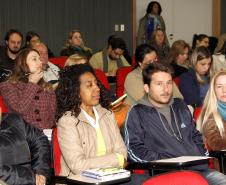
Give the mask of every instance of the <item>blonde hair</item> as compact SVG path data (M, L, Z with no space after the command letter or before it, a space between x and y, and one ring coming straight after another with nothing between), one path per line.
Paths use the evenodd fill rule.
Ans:
M82 35L80 31L81 30L75 29L71 31L70 31L68 35L68 37L66 41L65 46L68 47L71 45L70 41L75 33L79 33L81 35L81 39L82 37ZM83 38L82 41L81 47L84 47L84 43Z
M87 64L87 60L86 56L81 55L77 54L72 54L74 55L69 56L65 63L64 67L68 66L77 65L75 64L80 64L79 61L81 60L85 60Z
M226 75L226 70L224 70L216 73L211 80L208 92L207 93L203 104L201 112L197 120L197 129L201 132L203 131L203 127L207 122L211 115L213 117L220 132L222 139L225 131L224 129L224 125L221 116L218 112L217 107L217 99L215 91L215 86L216 80L219 76Z
M211 58L211 62L212 64L212 59L211 54L208 48L207 48L203 46L199 47L198 47L192 52L191 59L190 57L191 64L194 70L195 70L196 66L199 61L204 59ZM206 83L205 80L202 79L200 75L196 73L197 81L201 84L202 84ZM210 65L209 72L211 67Z

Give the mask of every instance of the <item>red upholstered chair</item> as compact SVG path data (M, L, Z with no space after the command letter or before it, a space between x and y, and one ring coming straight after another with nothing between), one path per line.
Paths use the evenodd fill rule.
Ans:
M192 171L176 171L178 172L174 172L158 175L153 177L143 183L143 185L170 185L168 184L177 185L208 185L208 183L206 179L204 177L197 173Z
M0 105L2 113L6 113L7 112L7 108L4 103L2 96L0 96Z
M117 87L116 91L117 97L121 97L124 93L124 84L126 77L128 74L128 73L132 71L133 67L131 66L126 66L128 67L123 67L117 70L116 77L117 85L116 89Z
M107 90L110 90L110 88L107 77L104 72L98 69L95 69L95 73L97 77Z
M54 64L61 68L62 69L63 69L66 61L68 57L66 56L61 56L59 57L49 58L49 61Z
M56 176L59 176L61 168L60 165L61 153L58 141L57 132L57 128L54 128L52 133L53 135L52 139L53 149L53 162L54 172Z
M173 80L179 89L179 84L180 78L178 77L174 77Z
M202 106L198 107L194 109L193 117L196 122L197 120L202 108Z

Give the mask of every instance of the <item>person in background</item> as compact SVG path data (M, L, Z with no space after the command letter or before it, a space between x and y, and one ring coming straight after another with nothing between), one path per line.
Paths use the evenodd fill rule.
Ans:
M224 33L218 37L218 43L216 48L215 49L215 53L218 53L219 51L223 46L223 45L226 40L226 33Z
M192 46L192 50L193 50L198 47L203 46L208 48L209 44L209 36L208 36L205 34L194 34L193 39Z
M172 76L170 68L160 63L155 62L148 65L143 71L144 88L146 95L134 106L129 111L125 125L125 141L127 148L129 161L143 163L155 160L165 159L183 156L204 156L208 154L207 150L204 147L202 136L198 130L196 130L193 118L188 108L182 99L172 98ZM226 185L226 176L223 174L215 170L209 169L208 165L194 165L188 169L196 171L205 177L210 185Z
M172 45L168 54L168 55L165 60L164 63L169 63L172 67L174 71L174 77L178 77L182 74L188 71L189 66L190 67L188 59L189 49L189 45L183 40L176 40Z
M13 29L11 29L6 33L5 38L5 46L0 46L0 82L7 81L11 74L12 74L15 62L15 58L16 58L21 49L23 39L23 35L19 30Z
M74 55L69 56L65 63L64 67L69 66L75 65L78 64L83 64L87 63L87 59L86 56L77 54L72 54Z
M91 59L92 54L92 50L90 48L86 47L84 42L80 31L78 30L73 30L68 34L68 38L65 45L61 51L60 55L63 56L69 56L75 54L85 55L89 61L90 57Z
M219 52L213 55L212 56L213 60L211 68L211 76L212 76L217 72L221 70L226 70L226 41L225 41L222 47L219 51Z
M193 52L191 56L191 61L192 67L188 72L184 73L180 76L179 87L180 91L182 94L187 105L191 105L195 108L201 106L208 90L209 86L209 73L211 65L212 59L210 51L206 47L202 46L201 47L197 47Z
M107 48L104 48L102 51L98 52L91 57L89 61L90 65L95 69L99 69L103 71L104 71L107 76L111 76L115 77L116 75L116 71L120 68L125 66L129 66L129 64L124 57L123 54L126 48L126 46L125 41L121 38L117 37L113 37L113 38L109 40Z
M56 100L55 93L52 87L52 85L44 81L43 76L42 62L41 62L39 53L33 49L28 48L21 50L16 59L14 72L9 81L0 84L0 93L9 112L16 113L23 117L24 120L36 127L40 129L44 129L51 128L55 125L55 120Z
M151 1L148 5L146 11L146 15L140 19L139 24L137 36L137 45L143 44L145 43L150 44L151 38L152 33L157 29L160 28L165 32L165 23L163 18L161 15L162 9L160 4L156 1ZM166 39L167 41L167 38Z
M128 105L133 105L137 103L144 95L143 83L142 74L142 70L149 64L153 62L157 62L157 58L158 58L156 51L153 47L147 44L142 44L136 48L135 55L136 66L127 76L124 84L125 90L126 95L127 93L127 97L125 101ZM176 97L183 98L175 83L173 83L173 96Z
M36 42L30 47L38 51L40 56L40 59L42 63L43 73L43 78L45 81L50 83L54 85L53 86L57 85L57 83L59 79L59 71L60 71L59 67L58 67L49 61L48 54L48 50L45 44L40 42Z
M131 65L132 65L132 59L130 54L126 46L125 49L123 53L123 55L127 62ZM111 39L114 38L120 38L116 35L110 35L108 38L108 42L107 42L109 46L109 44Z
M25 47L23 48L30 47L36 43L37 42L41 42L41 39L39 34L33 31L28 31L26 34ZM55 57L54 53L47 47L48 51L48 57L51 58Z
M164 31L162 29L158 28L152 33L152 35L150 45L154 47L155 48L157 52L158 58L159 61L162 62L164 61L169 52L170 48L168 44L166 39L166 35Z
M212 78L210 84L210 86L203 104L202 109L197 121L197 128L203 135L204 139L207 144L209 148L215 151L224 150L226 149L226 70L222 70L224 71L218 71Z
M100 168L112 166L113 167L124 167L127 156L127 151L116 122L114 116L113 112L109 110L109 101L98 81L93 70L90 66L83 64L74 65L66 67L60 74L60 79L59 84L56 90L57 102L57 112L56 116L59 145L62 153L60 175L69 177L80 173L84 170L95 168Z

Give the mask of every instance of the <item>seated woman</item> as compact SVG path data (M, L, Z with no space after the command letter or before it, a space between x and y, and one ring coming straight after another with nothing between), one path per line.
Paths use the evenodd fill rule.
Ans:
M18 114L22 116L24 120L35 126L40 129L44 129L51 128L54 124L55 119L56 101L55 93L52 88L51 84L44 81L43 76L42 64L39 53L33 49L28 48L21 51L18 55L15 62L15 67L14 72L9 81L0 84L0 92L4 102L7 107L9 112L13 112Z
M124 86L125 88L125 92L127 95L127 97L125 101L128 105L132 105L134 104L144 96L144 86L142 78L142 71L146 65L147 65L152 62L156 62L157 60L157 56L156 51L154 48L147 44L142 44L136 48L135 55L136 66L133 71L132 71L127 75ZM183 98L183 97L179 91L175 83L173 83L173 95L174 97Z
M23 185L28 184L45 185L47 180L50 180L50 148L49 143L47 138L42 131L38 129L30 124L24 122L22 118L15 114L5 114L2 118L0 125L0 179L10 185L14 184Z
M189 49L189 45L183 40L178 40L173 43L167 56L165 60L165 63L169 63L172 67L174 71L174 77L178 77L182 74L188 71L188 69L190 66L188 59Z
M86 47L83 41L83 39L80 31L78 30L74 30L70 32L69 33L68 38L65 45L61 51L60 55L63 56L69 56L75 54L85 55L89 61L90 57L91 59L92 54L92 50L90 48Z
M215 74L212 79L210 83L210 87L208 91L199 117L197 121L197 128L203 135L206 142L211 149L216 151L217 150L221 150L226 149L226 70L222 71L220 71Z
M155 30L152 34L151 41L150 45L152 46L156 49L159 61L161 62L164 61L169 52L170 48L167 42L166 34L165 33L162 29L159 28Z
M224 70L226 70L226 41L225 41L222 48L215 54L213 56L212 54L213 60L211 68L211 76L212 76L219 71Z
M39 34L33 31L30 31L26 33L26 36L25 47L23 48L32 47L35 43L40 42L41 42L41 38L40 38ZM51 58L55 57L54 53L47 47L48 53L48 57Z
M69 56L65 63L64 67L69 66L75 65L78 64L83 64L88 63L87 60L86 56L77 54L72 54L74 55Z
M208 36L205 34L194 34L193 38L192 47L193 50L198 47L203 46L207 48L209 45L209 36Z
M60 175L67 176L71 176L75 174L80 174L83 170L102 167L122 167L125 165L125 161L127 157L127 151L114 117L114 114L109 109L109 103L100 84L97 79L93 70L89 65L79 64L65 68L60 75L60 80L58 88L56 89L57 101L57 120L58 138L60 147L62 154Z
M180 90L182 94L187 105L190 105L194 107L198 107L202 105L204 99L209 87L209 71L211 64L211 54L208 48L202 46L197 48L192 52L191 59L192 68L188 72L184 73L180 76L179 87Z

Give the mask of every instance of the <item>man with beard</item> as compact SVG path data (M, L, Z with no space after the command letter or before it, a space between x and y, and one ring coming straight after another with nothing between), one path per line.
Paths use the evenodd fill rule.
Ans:
M118 69L125 66L129 66L129 64L125 58L124 59L123 52L126 50L126 46L125 41L121 38L117 37L113 37L113 38L109 40L107 48L104 48L102 51L98 52L91 57L90 61L89 61L91 66L96 69L99 69L105 72L106 75L110 77L115 76L116 74L117 69Z
M172 88L173 82L171 72L169 67L163 65L163 64L154 62L148 65L143 71L144 90L147 94L138 103L132 107L128 114L125 126L125 142L127 147L129 160L133 162L139 162L144 163L150 161L170 158L182 156L204 156L208 153L203 144L202 136L198 130L196 130L193 118L186 104L183 100L176 98L172 98ZM189 168L189 170L193 170L199 173L206 178L210 185L226 185L226 176L218 171L212 170L206 165L197 165Z
M14 63L15 59L21 48L23 37L22 33L19 31L15 29L11 29L6 33L5 38L5 46L1 46L0 49L0 82L7 80L9 76L10 76L12 72L14 67Z

